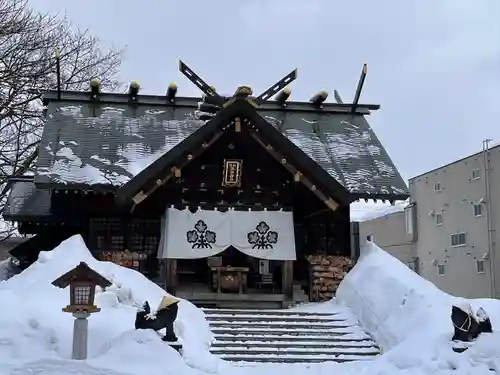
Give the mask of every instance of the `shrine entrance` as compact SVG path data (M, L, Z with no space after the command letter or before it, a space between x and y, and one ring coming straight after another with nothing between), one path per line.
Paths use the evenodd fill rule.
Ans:
M286 261L271 261L253 258L241 253L243 260L240 266L226 260L232 249L227 251L219 256L204 259L190 260L166 260L167 275L166 290L178 297L189 300L197 305L208 307L212 306L223 307L258 307L281 308L293 300L293 295L287 295L286 280L284 276Z
M296 258L293 219L293 213L282 211L239 211L229 210L222 212L215 210L178 210L174 208L167 208L162 223L162 238L160 242L159 258L164 260L165 268L165 288L180 297L202 304L228 305L238 301L240 307L242 301L281 304L292 299L293 262Z
M282 293L282 262L270 260L254 258L243 253L232 246L216 256L202 259L181 259L177 260L177 278L178 286L177 291L188 290L192 288L205 291L220 293L247 293L251 294L262 293L270 294L277 293Z
M308 256L314 254L350 254L349 204L353 199L342 183L331 176L337 173L333 160L324 168L316 164L310 155L310 145L303 150L298 146L303 136L319 138L301 127L309 128L306 112L292 110L289 115L282 106L270 112L257 106L245 88L240 88L222 109L208 98L200 106L200 111L211 110L204 114L200 128L183 140L120 188L115 199L135 217L161 218L160 241L158 247L159 281L169 292L199 305L227 307L262 307L277 308L308 300L311 292L317 289L324 294L330 286L323 285L324 273L312 272ZM284 125L285 119L298 128L297 138L292 138ZM313 283L316 273L321 282ZM326 145L318 145L327 154ZM321 157L330 160L329 156L323 153Z

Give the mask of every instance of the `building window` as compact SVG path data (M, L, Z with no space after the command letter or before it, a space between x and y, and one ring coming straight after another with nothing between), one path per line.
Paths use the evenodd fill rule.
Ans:
M411 206L406 208L405 209L405 217L406 233L410 235L413 234L414 230L413 210L413 206Z
M482 215L482 204L480 203L476 204L474 204L473 207L474 216L477 217L483 216Z
M435 192L441 192L443 189L442 183L438 181L434 183L434 188Z
M484 261L482 260L477 260L476 263L476 268L478 273L483 273L485 272L485 268Z
M445 273L445 268L444 264L438 264L437 267L437 272L439 276L443 276Z
M373 242L374 241L374 237L373 234L369 234L367 237L367 241Z
M443 214L441 213L435 213L434 219L435 217L435 222L436 226L440 226L443 225Z
M456 247L465 246L466 244L466 233L464 232L460 233L452 234L451 237L451 245L452 247Z
M481 176L480 169L474 169L473 171L472 169L471 178L473 180L477 180L481 178Z

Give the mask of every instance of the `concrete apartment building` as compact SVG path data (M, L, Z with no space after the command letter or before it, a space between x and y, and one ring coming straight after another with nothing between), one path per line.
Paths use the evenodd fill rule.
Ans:
M394 207L391 207L374 214L372 218L365 219L359 224L360 243L362 244L368 241L372 241L392 255L400 260L414 270L412 247L412 237L406 233L405 213L404 208L406 205L400 204Z
M360 223L360 236L362 240L371 237L375 243L398 258L425 278L431 281L441 289L453 295L471 298L482 297L500 297L500 198L500 145L498 145L441 167L410 179L409 186L411 195L410 202L405 209L371 220Z

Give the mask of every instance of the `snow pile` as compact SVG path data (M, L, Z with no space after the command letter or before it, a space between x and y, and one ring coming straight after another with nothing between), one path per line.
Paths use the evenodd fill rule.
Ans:
M103 310L89 317L89 359L84 361L86 366L126 373L165 374L167 370L182 373L194 371L186 363L206 371L215 371L219 359L208 354L208 347L213 339L203 312L184 299L179 304L179 313L175 328L185 348L184 358L165 344L155 332L148 330L134 330L136 309L147 299L154 309L160 302L166 292L136 271L124 268L109 262L101 262L94 259L86 247L82 238L78 234L63 242L53 251L40 253L38 261L21 273L0 283L0 299L2 306L0 317L0 374L3 375L18 367L19 373L29 373L29 368L45 369L44 362L51 368L56 368L71 358L73 318L70 314L61 311L69 302L69 291L54 287L51 282L83 261L114 284L105 291L97 290L95 303ZM83 365L68 361L76 368ZM39 368L34 362L40 362ZM88 373L78 371L74 373Z
M434 374L476 375L500 373L500 333L482 334L463 354L452 351L453 329L450 318L452 304L471 303L476 312L481 306L490 315L494 331L500 330L500 301L484 299L467 301L447 295L372 243L368 243L359 262L340 285L336 301L304 305L297 309L312 312L339 312L339 303L351 308L361 323L379 343L384 353L372 361L360 361L355 363L279 364L245 364L224 362L209 354L208 350L212 337L203 312L185 300L181 301L175 328L185 350L183 357L164 343L156 333L150 330L134 330L135 311L147 299L155 308L166 292L137 272L106 262L99 262L91 256L80 236L74 236L50 252L42 252L37 262L21 273L0 283L0 299L2 306L0 317L0 375L21 375L28 374L49 375L77 374L88 375L158 375L163 374L195 375L211 373L238 375L287 373L292 374L359 374L382 375L409 374L415 375ZM51 282L77 265L81 260L113 282L112 286L96 294L96 303L102 310L89 318L89 359L84 361L71 361L73 317L60 309L67 305L69 292L52 286Z
M370 332L385 353L371 364L372 374L395 373L399 370L409 371L413 374L444 373L457 370L456 374L487 374L490 370L500 372L500 333L494 332L500 330L500 301L491 299L467 300L451 296L438 289L430 282L422 278L399 261L372 243L367 243L359 262L344 279L337 292L337 301L346 305L355 312L363 326ZM451 341L454 329L450 318L452 305L470 303L476 312L482 306L490 316L493 326L494 334L483 334L462 354L453 352Z

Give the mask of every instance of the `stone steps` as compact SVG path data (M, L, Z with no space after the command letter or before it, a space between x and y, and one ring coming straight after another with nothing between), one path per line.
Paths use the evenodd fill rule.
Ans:
M358 356L365 356L367 355L372 356L378 354L378 349L374 348L347 348L331 347L315 348L303 347L299 348L295 347L282 348L270 347L259 347L255 348L252 346L244 347L246 346L240 346L236 347L224 347L214 348L212 351L213 354L236 355L256 354L260 355L263 354L278 355L283 354L296 356L304 354L308 355L315 354L321 354L335 356L354 354Z
M347 334L346 335L326 336L312 336L286 335L269 335L263 336L258 334L250 335L228 334L221 334L216 336L222 341L226 342L230 341L235 342L266 343L269 342L292 342L296 343L307 342L313 343L322 342L326 342L330 343L333 342L341 344L344 343L353 343L351 342L359 343L362 347L364 343L368 343L373 344L373 342L369 336L365 338L361 338L356 335L355 336Z
M272 347L275 348L281 348L286 349L291 347L296 348L332 348L332 342L335 342L335 348L376 348L372 342L365 340L367 341L357 342L348 341L346 342L324 341L289 341L273 342ZM254 348L270 348L269 342L257 341L233 341L231 342L215 342L212 346L212 348L235 348L239 347Z
M305 323L299 322L293 322L271 321L267 321L255 321L251 322L239 321L217 321L211 322L211 326L216 329L221 328L234 328L235 326L239 327L243 329L251 329L256 327L256 324L260 330L260 328L272 329L289 330L291 325L295 329L306 330L308 331L318 329L327 329L334 330L344 328L349 328L350 326L342 323L338 324L329 324L314 322Z
M356 356L348 356L332 357L329 355L325 356L311 355L289 356L271 356L266 354L261 356L251 355L245 355L237 356L227 355L222 358L228 361L243 363L254 363L258 362L263 363L313 363L334 362L341 363L372 359L368 357L364 358Z
M351 327L324 330L314 330L290 327L277 329L271 329L259 327L255 324L252 328L244 329L233 327L229 327L219 328L211 326L211 330L216 336L222 334L245 335L251 335L259 337L270 335L283 335L292 337L303 336L309 337L312 336L330 336L328 337L336 336L351 335L356 333L352 331ZM361 338L370 338L366 335Z
M204 311L206 315L213 316L221 315L232 316L250 315L253 316L257 315L276 316L274 315L283 316L318 316L329 317L337 315L339 313L312 313L301 311L296 311L284 309L228 309L206 308L201 309Z
M228 321L232 322L236 321L255 322L266 322L271 321L290 322L308 323L331 322L339 322L344 321L344 319L330 316L312 315L309 316L305 315L293 316L295 315L257 315L245 314L237 315L215 314L211 314L210 317L211 321Z
M226 360L236 362L256 362L311 363L331 361L341 362L372 359L379 354L379 349L372 339L366 334L352 318L340 309L331 313L312 313L301 311L288 310L240 309L227 309L205 308L204 311L216 340L211 348L211 352Z

